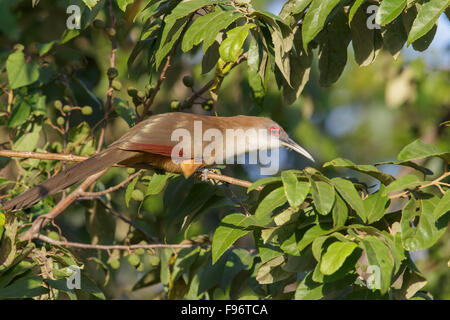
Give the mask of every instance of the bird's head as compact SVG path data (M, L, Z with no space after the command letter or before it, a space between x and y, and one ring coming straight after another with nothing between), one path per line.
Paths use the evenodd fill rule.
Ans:
M271 145L275 145L279 146L280 145L292 150L304 156L310 160L314 162L315 161L311 154L299 145L292 139L289 136L283 128L277 123L270 118L254 117L256 121L252 121L253 123L253 127L256 127L258 129L263 129L267 131L268 137L270 137Z

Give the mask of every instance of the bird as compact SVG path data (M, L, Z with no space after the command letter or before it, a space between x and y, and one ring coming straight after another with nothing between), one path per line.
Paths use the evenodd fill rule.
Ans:
M219 163L230 163L225 158L240 156L246 153L260 151L265 148L272 149L282 146L295 151L314 162L313 157L303 148L290 138L284 129L271 118L241 115L228 117L212 116L180 112L171 112L154 115L135 125L120 138L111 144L104 150L60 172L3 204L3 209L7 211L15 211L27 208L35 204L47 196L52 195L82 181L90 176L115 165L120 165L133 168L151 168L162 171L183 174L187 179L197 171ZM234 134L233 139L247 137L244 144L234 146L231 140L226 137L230 134ZM196 148L202 151L210 151L206 157L196 157L199 153Z

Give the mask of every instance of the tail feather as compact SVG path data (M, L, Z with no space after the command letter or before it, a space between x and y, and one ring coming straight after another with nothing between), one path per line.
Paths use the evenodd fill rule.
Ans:
M9 211L14 211L26 208L36 203L42 199L48 196L56 193L73 185L102 170L110 167L122 161L127 159L136 153L115 148L110 148L93 156L82 162L76 164L28 190L16 197L4 203L3 206L4 210Z

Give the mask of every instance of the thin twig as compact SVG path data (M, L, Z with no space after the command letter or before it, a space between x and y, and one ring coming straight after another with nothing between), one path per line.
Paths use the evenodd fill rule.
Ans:
M112 250L116 249L121 250L133 250L142 248L143 249L168 248L190 248L195 247L201 245L196 243L188 244L145 244L123 245L112 245L90 244L86 244L73 242L69 242L54 240L46 236L40 234L36 234L33 238L38 239L51 244L67 247L70 247L86 249L107 250Z
M19 238L22 240L28 240L34 238L40 231L44 226L54 219L60 214L76 200L80 197L80 196L85 190L102 176L107 170L107 168L95 174L90 176L68 196L60 201L49 213L39 216L33 223L30 229L24 234Z
M143 171L139 171L129 176L124 180L120 183L114 186L99 192L82 192L80 196L81 197L99 197L115 191L125 186L126 185L136 177L140 175Z
M427 184L418 187L414 190L419 190L424 189L431 186L435 186L443 193L445 193L439 185L443 183L439 182L444 179L448 176L450 176L450 172L445 172L444 174ZM400 198L408 196L411 192L410 190L393 195L390 195L389 198L392 199Z
M71 161L78 162L86 160L88 157L72 155L70 154L63 154L45 153L24 151L4 150L0 150L0 156L9 157L26 158L30 158L46 160L56 160ZM220 181L240 186L247 188L252 185L252 182L231 177L214 173L208 172L208 178L213 180ZM260 186L260 187L254 189L259 191L264 187ZM200 173L199 175L200 177L204 174Z
M109 118L109 114L112 109L112 97L114 89L112 84L114 79L108 75L109 79L109 84L106 97L105 120L101 128L99 139L97 147L97 153L100 152L104 142L106 127L108 123ZM116 64L116 60L117 44L115 35L109 35L111 43L110 62L110 68L115 68ZM111 28L115 31L116 24L116 20L112 6L112 2L113 1L109 0L108 3L109 14L111 19Z
M119 213L111 207L109 206L103 201L99 198L99 202L112 214L119 219L120 219L135 228L135 229L140 231L149 241L155 242L159 241L157 240L159 239L151 235L146 231L142 228L137 225L132 221L126 218Z

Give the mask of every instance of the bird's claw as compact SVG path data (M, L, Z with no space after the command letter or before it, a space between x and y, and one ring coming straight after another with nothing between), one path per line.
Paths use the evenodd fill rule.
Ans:
M209 169L206 168L202 170L202 181L208 181L208 177Z

